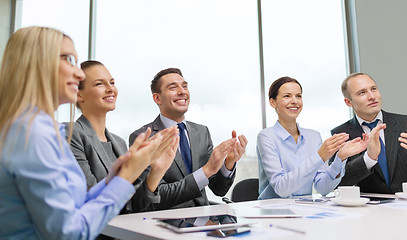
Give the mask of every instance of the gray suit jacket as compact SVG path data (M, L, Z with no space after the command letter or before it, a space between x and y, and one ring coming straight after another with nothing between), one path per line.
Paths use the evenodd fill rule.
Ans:
M86 178L88 189L95 185L100 181L107 176L109 170L113 162L109 158L90 122L82 115L77 120L74 125L71 143L70 146L73 153L84 173ZM135 212L143 211L145 209L152 203L159 202L159 196L150 192L148 189L144 180L147 176L148 172L144 172L134 184L136 191L135 195L132 197L130 206L128 203L128 211ZM106 128L105 132L106 136L112 143L113 150L116 156L121 156L127 152L127 146L124 140L118 136L109 132Z
M401 147L398 140L401 132L405 132L407 129L407 116L403 115L395 114L382 111L383 115L383 122L386 123L386 129L384 130L385 140L386 155L389 173L390 183L390 187L387 186L379 164L377 164L370 170L368 170L363 158L365 151L361 153L348 158L346 166L345 175L342 179L340 185L359 185L361 192L374 193L393 193L402 191L402 183L407 181L407 150ZM332 134L344 132L349 134L349 140L353 139L357 137L361 137L364 132L357 120L356 117L330 131Z
M204 189L200 191L192 173L188 174L180 153L177 151L175 158L172 164L165 174L158 188L158 191L161 198L160 204L151 204L151 210L157 210L173 208L181 208L199 206L210 205ZM208 127L187 121L188 136L191 148L192 164L192 172L204 166L208 161L212 153L213 147L211 138ZM209 178L209 188L218 196L224 196L232 185L235 175L230 179L223 176L221 171ZM137 136L149 127L152 129L152 136L165 128L159 115L154 121L133 132L129 138L129 143L132 144Z

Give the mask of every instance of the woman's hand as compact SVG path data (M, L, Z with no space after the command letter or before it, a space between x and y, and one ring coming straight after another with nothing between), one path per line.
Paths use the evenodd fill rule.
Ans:
M338 151L337 156L343 161L347 159L349 157L359 153L363 151L367 148L369 140L369 138L367 134L365 133L363 133L362 138L359 137L345 143L345 145Z
M166 172L171 165L175 157L178 148L179 142L178 129L175 125L175 128L169 128L161 131L169 131L162 134L166 136L164 137L162 142L163 148L156 152L155 156L156 160L151 165L151 170L147 179L147 186L150 191L154 192Z
M159 144L152 157L154 162L153 164L152 162L152 168L156 161L160 161L162 163L161 159L167 159L172 158L171 161L174 159L176 151L178 147L178 145L174 145L177 138L179 138L179 131L177 127L178 126L172 126L174 127L167 128L159 132L162 138L161 143ZM157 134L156 135L150 138L149 141L154 141ZM160 162L156 167L161 166ZM164 170L166 171L168 168ZM175 147L175 149L172 148Z
M139 177L146 167L154 162L153 155L154 157L155 152L162 142L163 137L161 133L157 133L154 139L148 139L151 133L151 129L149 127L145 132L140 134L135 140L129 149L129 159L122 164L120 169L117 175L127 180L132 183Z
M323 143L318 152L318 153L323 161L326 161L335 153L344 146L349 137L349 135L345 133L338 133L340 134L335 134L323 142Z

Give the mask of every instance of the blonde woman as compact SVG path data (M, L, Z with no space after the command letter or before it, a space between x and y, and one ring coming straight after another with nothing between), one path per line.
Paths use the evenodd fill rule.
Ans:
M105 66L101 62L91 60L81 63L81 68L85 74L85 79L80 82L78 96L77 107L81 110L82 114L76 121L74 126L71 144L71 149L74 155L85 174L87 182L88 188L93 187L99 181L107 176L110 167L118 157L127 151L127 145L123 139L109 131L106 127L106 117L108 112L113 111L116 107L116 101L118 94L118 90L116 86L116 81ZM160 203L160 197L156 190L159 183L168 168L171 164L173 159L167 158L163 158L153 164L150 173L147 169L134 184L137 190L127 207L123 212L139 212L147 209L151 203Z
M163 133L152 141L147 139L150 134L149 130L136 140L127 153L123 155L113 164L108 176L88 191L85 178L66 141L64 127L55 122L54 113L60 104L76 102L79 81L84 79L84 72L76 65L77 54L71 39L58 30L42 27L29 27L18 30L10 38L5 49L0 72L0 199L0 232L3 237L10 239L93 239L100 233L110 219L114 217L135 192L132 184L147 166L169 149L176 151L176 130Z

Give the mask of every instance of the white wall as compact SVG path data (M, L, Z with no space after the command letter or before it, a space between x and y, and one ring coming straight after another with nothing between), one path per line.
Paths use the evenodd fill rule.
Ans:
M356 16L357 36L359 48L360 67L360 71L371 75L376 81L382 94L383 102L383 109L392 112L407 114L407 103L404 99L407 94L407 16L407 1L403 0L357 0L349 2L354 3Z

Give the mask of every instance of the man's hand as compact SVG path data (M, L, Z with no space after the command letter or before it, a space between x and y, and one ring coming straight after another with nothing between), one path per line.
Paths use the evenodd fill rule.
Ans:
M234 167L236 162L240 159L245 152L245 148L248 142L245 136L244 135L240 135L238 138L238 140L233 146L231 150L228 154L225 160L225 165L227 169L231 171ZM232 133L232 139L236 139L237 133L236 135L236 131L233 130Z
M343 161L347 159L349 157L359 153L363 151L367 148L369 140L369 138L367 134L365 133L364 132L362 138L359 137L345 143L345 145L338 151L337 156Z
M149 137L151 133L151 129L149 127L146 132L142 133L138 136L130 147L129 152L125 154L124 159L118 158L118 164L113 164L111 172L113 173L108 176L106 183L107 184L114 175L113 174L114 173L126 180L132 183L137 179L147 166L154 162L152 158L156 149L157 149L161 142L163 138L160 133L156 134L159 135L152 141L148 141L148 137Z
M369 140L367 148L367 153L370 158L374 160L377 160L378 156L379 155L381 150L380 137L379 131L386 128L386 124L380 124L373 128L369 136Z
M213 149L212 153L208 161L202 168L207 178L208 178L218 172L222 165L225 158L232 149L234 144L236 143L236 139L235 138L231 138L231 139L225 141Z

